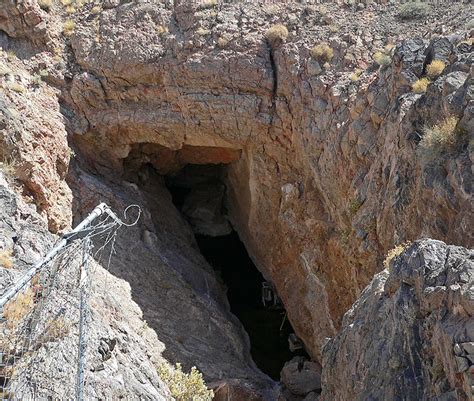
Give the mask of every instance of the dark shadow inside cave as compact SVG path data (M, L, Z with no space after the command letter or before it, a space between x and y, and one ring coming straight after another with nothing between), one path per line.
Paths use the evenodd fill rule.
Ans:
M291 352L289 348L288 337L293 330L285 315L285 311L280 303L264 306L262 300L262 285L265 279L252 261L238 235L227 220L224 200L225 196L225 165L188 165L177 174L167 176L165 181L173 198L173 202L193 228L196 240L202 254L215 271L227 290L227 294L232 313L241 321L250 339L252 357L259 368L275 380L280 380L280 372L285 362L289 360L296 354L304 354L303 350Z

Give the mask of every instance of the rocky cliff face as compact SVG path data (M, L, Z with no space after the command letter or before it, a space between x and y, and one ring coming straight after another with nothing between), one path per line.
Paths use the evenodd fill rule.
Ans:
M324 337L334 335L344 313L377 270L385 252L396 243L426 235L469 246L473 244L468 228L473 214L459 212L469 210L472 198L471 147L465 144L460 151L432 165L424 165L416 152L423 127L436 124L443 115L455 114L461 128L472 133L472 45L460 44L462 38L427 40L409 38L396 44L390 65L380 68L369 66L371 56L357 44L360 39L384 46L394 11L379 8L388 22L372 21L366 9L360 13L361 19L350 28L364 30L364 38L342 32L333 33L316 25L334 17L315 8L291 5L282 19L276 10L246 5L225 5L205 8L183 3L176 6L128 4L103 11L97 18L81 17L71 40L72 51L80 69L72 78L70 103L77 116L72 126L74 140L89 162L100 171L107 169L121 170L123 162L136 144L158 144L154 159L147 153L143 160L150 160L165 173L176 168L173 162L163 166L163 161L202 151L198 163L228 162L227 152L241 151L240 158L228 166L228 205L230 218L260 269L273 282L288 311L291 322L314 358L319 358ZM429 87L426 94L411 93L411 85L423 75L431 59L442 59L448 67ZM309 53L312 46L328 39L335 53L330 66L324 69ZM263 35L273 21L285 24L291 31L285 43L268 44ZM356 83L348 78L357 66L368 67ZM349 12L333 6L343 19ZM399 25L393 35L404 36ZM304 21L308 30L299 28L299 21Z
M324 346L323 400L366 400L370 399L391 400L399 399L412 400L471 400L473 395L472 386L474 339L474 297L473 290L474 256L473 251L432 240L420 240L411 245L404 253L392 260L389 268L376 275L372 281L349 311L345 314L341 330L336 337Z
M335 337L344 315L382 265L385 253L397 243L428 236L467 247L473 246L472 174L474 114L472 63L473 45L466 27L466 16L473 12L472 5L432 6L425 21L403 21L397 16L399 4L362 4L354 8L339 4L188 2L103 2L98 8L89 3L68 16L59 3L46 12L34 1L7 2L0 12L0 45L17 53L1 55L4 64L0 148L52 231L60 231L104 198L119 209L128 203L141 203L147 217L123 245L123 258L112 273L130 283L134 300L169 352L165 358L199 366L209 381L236 379L221 393L239 399L249 388L262 387L271 399L274 383L258 371L251 360L248 341L239 322L230 314L223 291L195 246L191 232L172 205L161 177L173 175L188 164L224 164L227 217L243 241L257 266L275 287L295 330L313 359L325 362L334 377L342 373L333 366L344 341L335 339L329 356L320 353L327 337ZM462 133L452 148L428 158L419 143L428 130L451 116L455 122L455 131ZM444 70L432 77L425 93L414 93L412 85L427 75L427 67L434 59L444 62ZM269 41L264 35L276 24L283 24L289 32ZM344 400L350 390L336 389L327 375L326 385ZM319 56L314 46L327 43L333 55ZM387 54L379 66L372 59L378 49ZM446 381L454 389L450 371L445 366ZM433 395L449 391L433 384ZM430 378L415 384L427 389ZM158 301L165 290L170 292L161 305ZM62 27L66 20L73 22L72 29ZM367 393L349 393L363 400ZM152 177L142 171L152 166ZM323 391L323 399L332 393Z

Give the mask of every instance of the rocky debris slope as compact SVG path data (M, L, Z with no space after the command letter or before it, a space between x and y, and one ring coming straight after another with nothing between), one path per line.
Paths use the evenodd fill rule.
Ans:
M402 22L397 16L398 5L374 5L356 14L338 4L328 5L328 10L294 3L283 5L239 4L199 5L185 1L173 4L129 3L105 9L98 15L90 16L86 10L77 15L75 32L70 37L72 51L77 64L70 69L73 77L67 102L76 116L71 121L72 139L84 163L103 175L122 173L128 157L140 144L148 146L142 160L165 174L176 168L175 160L185 148L187 154L200 153L197 163L229 163L228 152L240 151L240 159L228 165L227 202L230 218L260 270L273 282L287 310L290 321L313 358L318 359L325 337L334 335L344 314L378 269L385 253L397 243L427 235L467 246L474 244L468 228L472 223L472 41L467 41L467 30L455 31L466 24L463 18L473 7L456 3L453 12L433 6L431 18L439 18L440 29L449 36L428 40L433 31L419 21ZM427 163L421 156L419 143L426 129L453 115L457 130L467 133L456 148ZM411 86L426 75L426 66L434 59L442 60L447 68L428 85L426 93L413 93ZM284 24L289 32L271 43L265 39L265 32L277 23ZM326 42L332 49L332 56L318 56L314 46ZM380 66L371 59L376 48L386 53Z
M202 373L211 387L230 388L230 390L247 394L248 399L273 399L277 384L258 370L251 358L248 336L235 316L231 314L223 286L198 250L192 231L172 203L171 196L165 187L162 178L152 174L143 181L108 181L82 170L76 164L68 182L74 194L74 214L79 217L101 201L105 201L115 210L123 210L129 204L139 204L144 212L137 226L129 228L116 240L116 257L110 268L111 273L129 283L134 301L139 305L147 325L165 346L162 356L172 363L181 363L186 371L195 365Z
M417 400L471 400L473 395L474 373L474 252L461 247L447 245L441 241L429 240L419 240L407 248L403 253L392 260L389 268L376 275L357 301L344 316L341 331L325 345L323 353L323 387L322 400Z
M109 273L98 264L94 263L91 270L95 289L90 300L91 310L88 337L87 396L98 399L136 398L152 400L163 400L170 399L169 391L159 378L155 366L166 361L161 355L165 347L158 339L155 332L146 326L142 312L132 298L130 285L125 281ZM17 370L15 382L11 383L12 394L19 399L44 398L55 394L62 398L73 398L76 380L76 361L78 338L76 321L62 337L42 343L31 353L26 354L13 366ZM34 205L25 203L14 192L9 189L11 185L0 171L0 248L12 250L13 269L0 266L1 287L5 288L12 283L29 267L40 260L52 247L56 238L48 232L47 222L36 212ZM30 359L34 359L34 379L41 381L36 389L25 384L26 377L21 375L22 369L27 369ZM65 302L78 300L58 298L58 302ZM59 305L55 313L61 313ZM61 386L57 383L61 377ZM60 296L53 293L51 297Z

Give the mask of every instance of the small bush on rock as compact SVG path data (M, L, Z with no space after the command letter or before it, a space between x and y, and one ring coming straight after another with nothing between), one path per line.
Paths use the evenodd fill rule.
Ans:
M407 20L424 19L428 15L430 8L428 4L418 1L410 2L401 5L400 7L398 15L402 20Z
M430 82L427 78L422 78L418 80L412 85L412 91L415 93L420 94L425 93Z
M350 79L353 82L355 82L359 80L361 75L363 72L363 70L358 68L351 74Z
M192 367L190 373L183 373L181 364L177 363L175 368L162 364L157 367L157 372L162 381L167 385L173 397L178 401L211 401L214 395L212 390L208 389L203 379L202 374L198 371L196 367Z
M266 31L265 36L271 47L276 47L287 39L289 33L287 29L284 25L280 24L278 24L271 27Z
M445 68L445 64L443 61L439 60L433 60L427 67L427 74L431 79L435 79L436 78L442 73Z
M411 244L410 242L406 242L401 244L390 250L387 254L385 259L383 263L384 267L388 269L392 260L402 254Z
M13 263L12 256L13 253L11 249L7 249L0 251L0 265L1 267L9 269L13 267Z
M334 53L333 49L327 44L326 43L322 43L313 47L310 51L311 56L319 61L325 62L329 62L333 57Z
M464 141L465 137L465 132L457 127L459 119L457 117L451 116L440 122L440 123L430 127L425 126L423 130L423 136L419 144L419 149L422 157L426 160L430 160L437 159L444 154L454 152L458 149Z
M376 63L380 66L387 66L391 64L391 57L388 55L382 52L379 51L374 54L374 59Z
M29 287L27 290L17 295L4 306L3 315L7 322L7 327L11 329L15 328L31 310L33 305L34 295L33 291Z
M66 20L63 26L63 33L65 36L69 36L73 33L75 26L75 25L74 21L70 20Z
M45 11L49 11L51 9L52 5L52 0L38 0L38 4L41 9Z

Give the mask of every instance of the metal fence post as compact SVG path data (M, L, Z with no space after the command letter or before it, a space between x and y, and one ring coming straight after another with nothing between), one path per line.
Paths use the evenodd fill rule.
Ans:
M79 285L80 287L80 308L79 331L78 362L77 372L76 401L84 401L85 374L86 355L87 347L87 328L88 306L88 293L89 273L88 269L89 257L89 252L91 243L89 238L86 238L84 242L84 246Z

